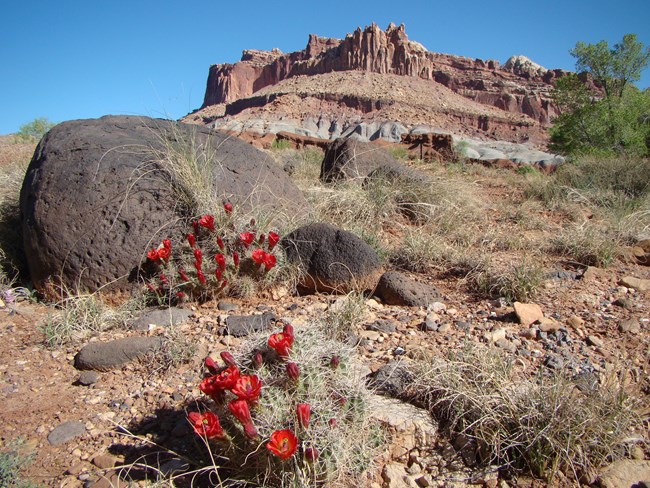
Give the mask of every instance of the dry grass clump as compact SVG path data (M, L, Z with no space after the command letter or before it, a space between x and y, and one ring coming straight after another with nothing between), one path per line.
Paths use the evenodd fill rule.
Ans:
M356 370L352 360L353 350L348 346L330 338L323 323L313 323L296 329L290 360L298 366L301 374L296 382L287 377L286 362L266 358L261 368L252 371L262 379L264 385L258 406L251 410L253 422L262 440L255 445L248 445L235 421L231 426L231 418L226 408L216 405L211 409L220 416L222 427L232 435L232 441L225 445L210 444L210 457L217 462L204 469L214 471L224 484L244 483L256 486L291 486L298 487L321 486L364 486L364 478L383 442L383 436L379 425L369 419L368 404L370 392L366 387L364 375ZM268 454L265 444L272 432L279 429L293 429L298 437L300 445L297 454L283 462ZM234 356L243 373L247 373L252 355L259 351L266 355L268 334L258 334L245 341ZM301 428L297 425L295 407L299 403L309 403L312 413L308 428ZM303 455L305 448L316 448L319 454L316 460L310 461ZM341 362L336 369L330 366L331 358L336 356Z
M494 297L501 297L510 303L517 301L526 302L537 298L543 286L545 271L538 263L524 260L522 262L512 265L501 271L495 268L493 261L490 267L486 266L478 267L466 274L465 281L471 290L485 296Z
M551 250L579 264L587 266L606 267L610 264L619 256L622 243L619 235L614 230L591 224L566 226L551 242Z
M45 342L50 347L55 347L84 339L93 334L114 328L126 327L128 321L134 318L138 310L142 309L143 303L138 300L127 301L122 306L115 308L105 303L97 293L93 294L68 294L66 298L57 303L53 312L49 314L41 328L45 336Z
M553 374L542 372L532 379L519 378L512 360L501 355L497 351L481 346L469 346L457 352L450 352L445 359L436 359L433 364L418 363L415 382L406 392L410 397L425 404L452 438L463 437L470 449L475 451L480 462L529 471L550 480L560 471L569 477L577 480L582 475L611 461L624 453L622 442L631 432L637 421L632 398L628 396L616 375L607 378L591 389L581 388L564 372Z
M10 286L18 279L20 274L26 274L26 266L25 259L22 249L22 237L19 204L19 196L25 174L35 148L35 144L10 144L0 140L0 286Z

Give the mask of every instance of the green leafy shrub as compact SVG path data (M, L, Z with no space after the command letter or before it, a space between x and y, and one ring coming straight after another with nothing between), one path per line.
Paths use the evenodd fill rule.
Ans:
M48 131L57 124L44 117L39 117L21 126L16 136L19 142L36 142L42 138Z

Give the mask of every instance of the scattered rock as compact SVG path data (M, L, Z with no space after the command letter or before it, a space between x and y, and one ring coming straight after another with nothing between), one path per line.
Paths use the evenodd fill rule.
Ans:
M582 279L586 281L603 280L608 278L608 272L601 268L590 266L582 273Z
M650 461L644 460L638 460L625 459L616 461L603 470L598 480L600 488L615 488L639 486L639 483L650 480Z
M650 279L641 279L634 277L630 276L626 276L619 280L619 284L626 287L635 289L639 291L646 292L644 291L650 290Z
M540 331L549 333L556 332L562 327L562 324L552 318L544 318L544 317L539 320L540 323L539 328Z
M413 375L403 363L399 361L391 361L381 367L369 376L368 381L369 387L374 388L378 391L392 397L398 397L404 394L407 388L413 380Z
M487 334L487 338L489 342L491 342L495 343L501 340L505 340L506 338L506 332L507 332L505 328L498 328Z
M632 318L632 319L623 320L619 325L619 331L624 333L628 333L637 334L641 331L641 327L638 321Z
M381 273L381 263L375 251L356 235L325 223L315 223L298 228L281 240L281 245L289 262L301 267L304 273L300 288L302 293L325 292L346 293L353 290L360 291L374 289Z
M511 353L516 353L517 349L516 345L510 341L506 339L500 339L495 342L496 346L507 351Z
M320 179L325 182L330 182L343 179L358 179L359 183L374 170L380 167L399 167L400 163L384 148L372 143L362 142L353 137L341 137L331 143L325 153L321 168Z
M380 422L386 427L390 437L389 449L392 460L407 462L410 452L416 448L422 451L432 448L435 444L438 433L438 428L428 411L400 401L375 395L369 399L369 414L371 418Z
M408 488L412 486L408 481L409 477L406 471L406 467L402 464L393 462L384 466L382 472L382 480L383 478L385 488Z
M175 307L171 307L164 309L159 309L147 311L131 323L132 328L139 331L148 331L151 325L166 327L176 325L185 321L194 314L192 311Z
M133 336L106 342L99 342L91 343L83 347L77 354L74 359L74 364L77 369L86 370L106 371L120 367L151 352L155 351L161 347L163 343L163 339L159 337L145 337Z
M375 290L375 295L379 297L385 303L391 305L426 307L438 299L439 295L436 289L432 286L419 282L400 272L396 271L388 271L381 276Z
M613 301L612 304L613 305L623 308L627 310L631 310L633 307L632 303L629 299L622 297Z
M277 318L275 314L271 312L267 312L257 315L232 315L227 317L225 322L227 334L236 337L243 337L255 332L259 332L267 330L271 328L272 324Z
M82 372L79 377L77 381L80 385L84 386L88 386L96 383L99 379L99 375L96 371L88 370Z
M604 343L602 339L597 336L593 335L589 335L587 338L587 343L592 346L597 347L602 347Z
M217 306L218 310L223 311L234 311L238 310L239 306L235 303L223 300L220 300Z
M101 454L93 457L92 463L97 467L101 469L109 469L114 467L121 461L116 457L109 454Z
M573 315L567 320L567 324L573 328L576 329L582 327L584 324L584 319L575 315Z
M55 446L63 444L71 440L76 437L83 435L86 431L84 424L78 421L68 421L61 424L53 430L52 430L48 436L48 441L50 444Z
M366 326L368 330L387 333L393 333L396 331L396 327L395 323L389 320L380 319Z
M514 310L520 324L524 326L528 326L544 318L544 316L541 308L539 305L532 303L526 303L514 302Z
M535 328L525 328L527 329L523 329L520 333L520 336L526 339L527 339L531 340L536 339L538 330Z

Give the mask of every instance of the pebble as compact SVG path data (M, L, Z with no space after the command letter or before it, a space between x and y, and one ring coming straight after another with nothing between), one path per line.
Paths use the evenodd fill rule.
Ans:
M572 315L567 321L567 324L576 329L577 329L583 326L585 322L582 318L576 315Z
M589 335L587 338L587 343L592 346L597 347L602 347L604 344L603 340L601 339L597 336L593 335Z
M88 371L83 371L80 375L77 381L80 385L87 386L91 385L95 383L99 380L99 374L95 371L90 370Z
M530 340L534 339L538 336L537 335L538 330L535 328L526 328L528 329L524 329L520 332L520 336Z
M452 328L451 324L447 322L447 323L442 324L438 327L437 332L441 333L445 333L450 331Z
M71 440L76 437L83 435L86 431L85 425L78 421L68 421L61 424L53 430L48 436L48 442L54 446L63 444Z
M641 328L639 322L634 319L623 320L619 325L619 330L620 332L636 334L640 332Z
M509 352L514 353L517 351L517 347L511 342L506 339L500 339L495 342L496 346Z
M497 328L497 329L491 332L486 335L489 341L496 343L498 341L506 338L506 329L504 328Z

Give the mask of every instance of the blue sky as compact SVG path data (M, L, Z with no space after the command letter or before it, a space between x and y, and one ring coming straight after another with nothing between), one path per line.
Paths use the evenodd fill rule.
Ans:
M504 61L512 54L523 54L547 68L573 69L574 61L568 52L578 40L593 43L606 39L612 46L627 33L635 33L643 43L650 46L650 0L492 0L437 1L412 0L408 2L331 0L327 2L293 1L211 1L87 0L29 1L5 0L0 10L0 134L14 132L24 123L43 116L57 122L79 118L93 118L108 114L127 114L177 118L201 106L209 65L239 60L243 49L271 49L276 47L286 52L304 49L310 32L321 36L342 38L347 33L374 22L385 28L389 22L404 23L410 39L420 42L431 51ZM650 87L650 70L646 70L638 86Z

